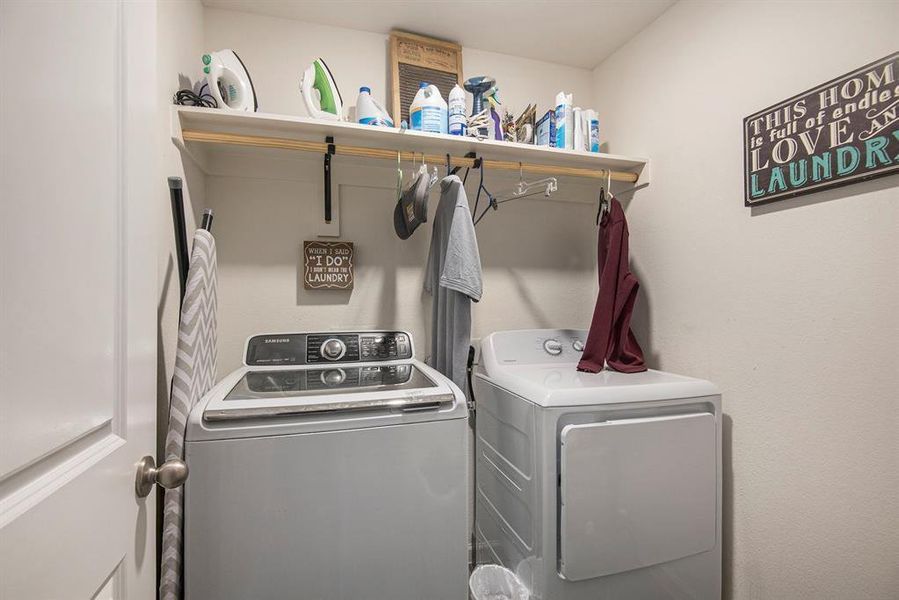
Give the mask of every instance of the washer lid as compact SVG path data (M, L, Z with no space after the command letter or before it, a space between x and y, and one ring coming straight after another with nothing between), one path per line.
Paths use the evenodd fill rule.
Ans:
M499 332L488 335L482 340L480 365L483 372L477 376L487 378L497 385L542 406L574 406L700 397L720 394L718 390L711 382L654 370L639 373L628 374L607 370L595 374L577 371L581 345L587 334L581 330L544 329Z
M224 402L257 399L262 400L315 395L340 394L352 394L376 391L403 390L417 388L434 388L438 386L411 363L357 366L335 366L324 368L291 369L283 370L248 370L230 392L224 397Z
M202 416L204 421L214 421L384 409L414 410L441 404L452 404L455 400L454 394L446 385L436 382L413 363L406 362L398 364L374 364L320 368L285 369L263 369L246 371L223 398L211 400Z

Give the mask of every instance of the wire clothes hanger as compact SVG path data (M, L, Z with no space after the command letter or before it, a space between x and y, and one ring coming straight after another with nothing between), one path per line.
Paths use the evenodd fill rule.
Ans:
M488 200L488 205L474 221L475 226L482 220L490 208L497 210L499 204L519 199L540 195L548 197L554 192L558 190L558 183L556 177L550 177L531 182L524 181L522 174L522 164L519 162L519 182L517 186L510 196L498 199L483 186L483 166L481 169L481 182L479 186L478 195L475 206L475 213L476 213L481 190L486 192Z
M420 156L421 160L417 171L415 158L416 154L413 150L411 169L412 176L410 186L411 187L415 186L419 178L423 176L428 176L428 189L430 190L436 183L439 179L438 171L436 166L433 167L433 171L429 173L427 165L425 161L425 154L421 152Z
M534 181L528 182L523 179L522 164L523 163L519 162L519 179L518 184L511 196L498 201L498 203L501 203L516 199L537 195L542 193L545 197L549 197L552 193L558 190L558 183L556 177L549 177ZM536 187L538 191L531 191L535 189Z
M403 193L403 174L401 166L401 154L398 150L396 154L397 160L397 198L400 199Z
M606 214L607 214L610 208L610 203L613 197L611 193L611 170L606 170L607 179L606 184L601 187L599 195L599 203L596 218L596 226L599 226L602 218Z
M433 166L433 170L431 171L429 180L428 185L429 190L436 184L439 179L438 170L436 166ZM425 156L422 152L422 166L425 173L427 173L427 167L425 164Z
M484 185L484 166L482 161L479 166L480 173L479 184L474 207L472 214L473 222L476 227L480 221L481 221L490 209L496 210L498 206L497 200L489 190ZM482 191L486 194L488 204L478 216L477 211Z

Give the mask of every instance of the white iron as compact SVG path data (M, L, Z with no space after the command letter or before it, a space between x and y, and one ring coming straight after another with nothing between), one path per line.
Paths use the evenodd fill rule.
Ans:
M202 56L209 92L215 99L219 108L226 110L241 112L254 112L259 109L252 81L246 68L236 53L229 49L225 49Z

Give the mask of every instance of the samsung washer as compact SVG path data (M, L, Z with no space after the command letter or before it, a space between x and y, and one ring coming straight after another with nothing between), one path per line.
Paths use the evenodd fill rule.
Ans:
M413 357L412 336L404 332L369 332L269 334L251 337L246 344L244 366L229 374L202 399L190 415L186 435L186 459L191 473L185 487L185 588L187 600L362 600L459 600L467 595L468 551L468 507L467 410L463 393L448 379Z
M710 382L652 370L631 375L607 370L594 374L576 371L586 337L586 331L548 329L498 332L483 338L479 366L473 382L476 402L476 528L479 562L502 564L520 575L536 600L721 600L721 530L722 526L721 403L719 391Z

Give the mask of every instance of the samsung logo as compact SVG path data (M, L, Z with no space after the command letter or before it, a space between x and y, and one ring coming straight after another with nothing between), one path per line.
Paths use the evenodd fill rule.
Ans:
M267 338L263 340L263 343L269 344L270 343L285 343L290 341L290 338Z

